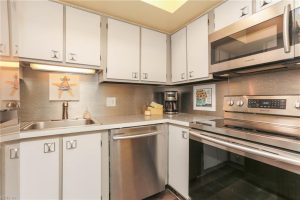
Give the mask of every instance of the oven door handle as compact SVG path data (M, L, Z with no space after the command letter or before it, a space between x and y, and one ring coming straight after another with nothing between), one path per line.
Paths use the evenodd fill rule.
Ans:
M132 139L146 137L157 135L160 133L158 132L149 132L151 133L141 134L129 135L125 135L121 136L123 135L121 134L114 136L113 135L113 140L119 140Z
M283 162L297 166L300 166L300 159L295 159L287 157L285 157L281 155L264 151L254 148L253 148L246 146L241 145L243 144L234 143L218 139L199 133L197 133L190 131L190 133L191 135L202 139L219 145L238 150L255 155L256 155L268 158L282 162Z
M289 4L284 7L283 20L283 37L284 51L285 53L289 53L290 51L290 42L289 25L290 18L289 16L291 9L291 5Z

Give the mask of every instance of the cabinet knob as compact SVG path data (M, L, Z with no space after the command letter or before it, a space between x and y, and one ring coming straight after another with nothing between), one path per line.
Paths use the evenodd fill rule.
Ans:
M189 77L192 78L193 76L194 71L190 71L189 73Z
M51 50L51 54L52 54L51 58L55 59L59 59L59 52L55 50Z
M188 132L186 131L182 131L182 138L187 139L188 139Z
M10 159L18 159L19 157L19 149L17 148L13 148L11 149L10 150Z
M53 142L51 143L44 143L44 153L50 153L55 152L55 143Z
M72 141L67 141L66 144L66 149L70 150L78 148L77 147L77 140L70 140Z

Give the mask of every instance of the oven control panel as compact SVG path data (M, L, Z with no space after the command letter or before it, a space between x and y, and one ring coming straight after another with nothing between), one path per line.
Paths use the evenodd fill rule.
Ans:
M263 114L279 115L292 116L300 117L300 95L272 96L260 96L248 95L250 96L244 95L246 96L224 96L223 109L226 112L252 113Z
M248 99L248 108L259 108L276 109L286 109L286 99Z

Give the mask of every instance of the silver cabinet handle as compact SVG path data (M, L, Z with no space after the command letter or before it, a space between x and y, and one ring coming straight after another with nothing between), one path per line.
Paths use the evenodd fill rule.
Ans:
M13 148L11 149L10 150L10 159L18 159L19 157L19 149L17 148Z
M138 77L137 76L137 72L132 72L132 78L137 79Z
M188 132L186 131L182 131L182 138L187 139L188 139Z
M284 7L283 24L283 35L284 51L285 53L289 53L290 51L290 45L289 28L289 14L291 10L291 8L290 4L289 4Z
M181 79L185 79L185 73L181 73Z
M194 136L213 143L226 147L232 148L238 150L255 155L256 155L272 159L283 162L298 166L300 166L300 159L295 159L287 157L282 155L271 153L267 151L264 151L254 148L240 144L213 138L199 133L197 133L190 131L190 134Z
M194 71L190 71L189 73L189 77L192 78L193 76Z
M51 143L44 143L44 153L50 153L55 152L55 143L53 142Z
M263 7L271 3L273 1L271 0L263 0L261 6L262 7Z
M77 147L77 140L70 140L72 141L67 141L66 144L66 149L70 150L78 148Z
M55 59L59 59L59 52L55 50L51 50L51 54L52 54L51 58Z
M18 50L19 46L18 45L14 45L15 49L14 50L14 55L18 55Z
M120 135L113 136L113 140L119 140L132 139L144 137L147 137L157 135L160 133L158 132L150 132L152 133L138 134L132 135L128 135L124 136Z
M244 6L241 10L241 13L240 18L241 18L249 14L249 9L247 5L245 8Z
M148 79L148 73L142 73L143 75L143 79Z
M77 59L77 55L73 53L69 53L69 60L72 61L76 61Z

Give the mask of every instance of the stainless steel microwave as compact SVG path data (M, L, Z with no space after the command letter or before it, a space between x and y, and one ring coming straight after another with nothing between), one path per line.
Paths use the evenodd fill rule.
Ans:
M295 57L300 56L300 4L298 9L293 0L284 0L271 7L250 16L209 35L210 50L211 54L210 71L211 73L222 72L262 64L294 59Z

